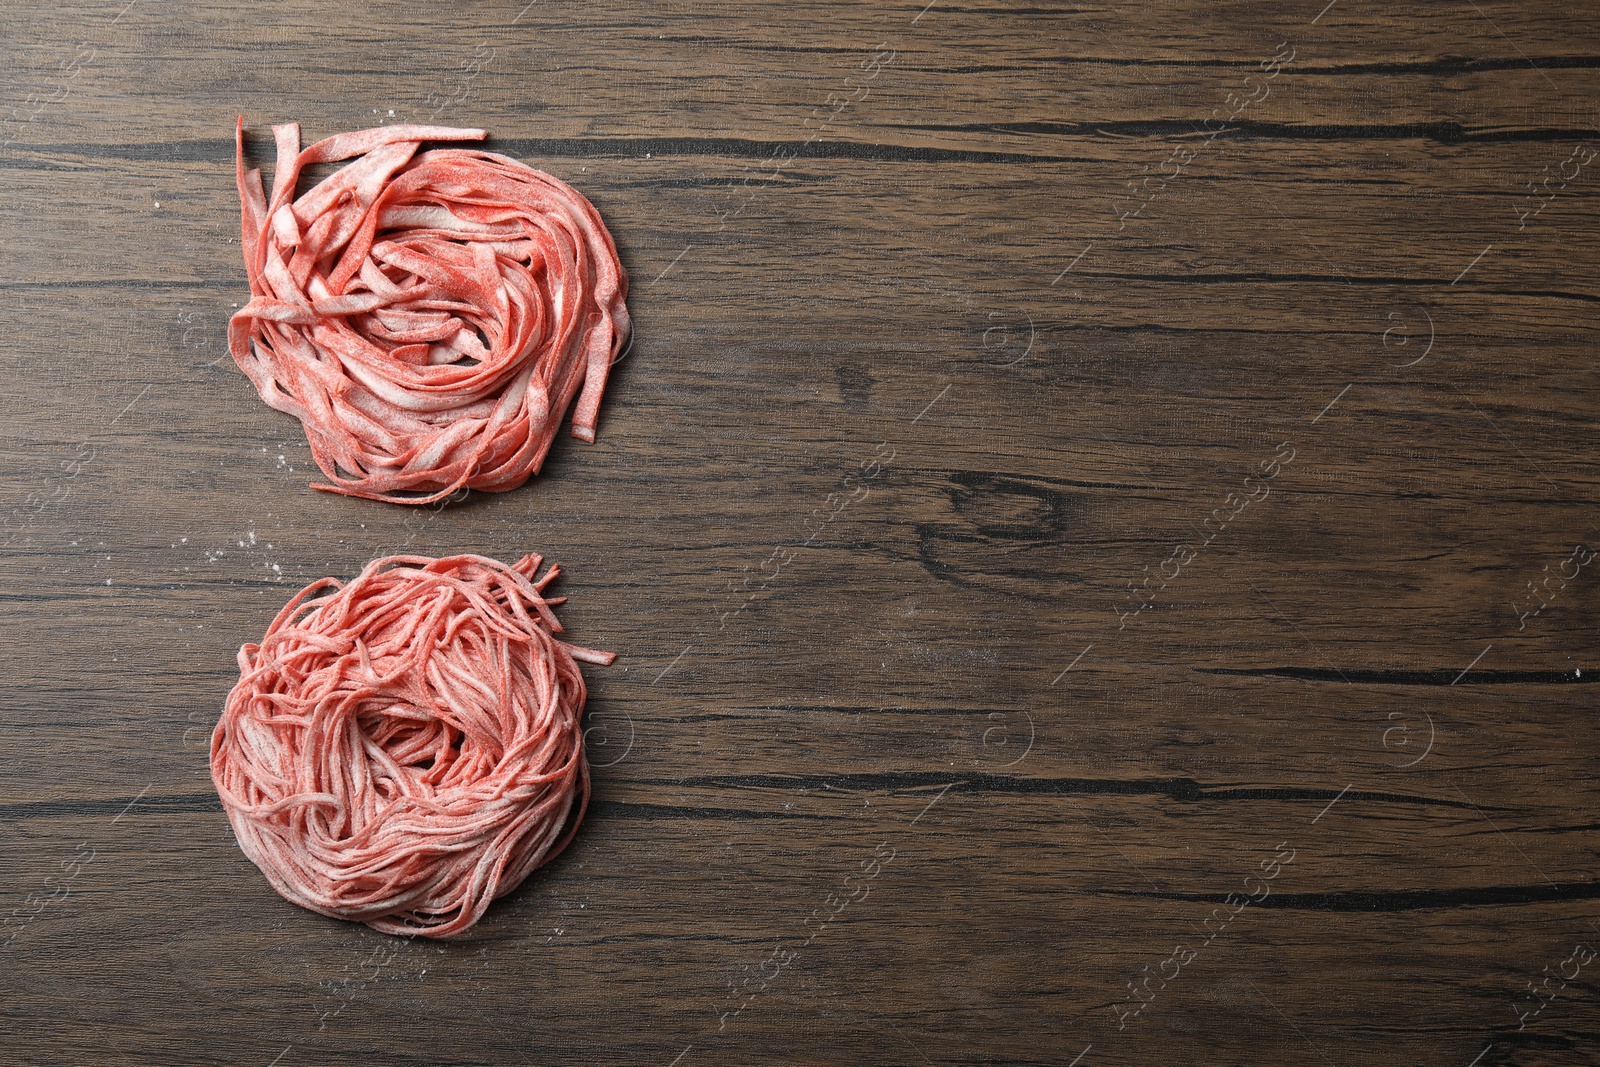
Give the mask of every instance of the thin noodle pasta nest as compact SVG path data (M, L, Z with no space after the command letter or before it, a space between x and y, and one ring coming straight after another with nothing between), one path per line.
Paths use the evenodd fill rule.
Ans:
M244 644L238 655L241 673L212 737L211 773L242 850L286 899L323 915L361 921L384 933L450 937L472 927L489 905L567 847L586 809L590 781L580 723L587 690L577 661L608 664L615 656L567 644L553 636L562 630L543 591L560 571L553 565L539 578L540 556L529 555L511 567L483 556L393 556L372 562L349 584L326 578L302 590L279 613L260 644Z
M607 228L590 202L568 184L508 157L465 147L418 151L423 141L482 140L485 130L403 124L335 135L301 150L298 124L274 126L278 155L270 201L258 170L244 168L242 117L236 129L237 181L241 204L243 254L253 298L229 323L230 353L267 404L300 420L328 491L398 503L429 503L463 488L500 492L516 488L537 472L570 405L573 436L592 443L607 374L629 333L628 278ZM293 195L304 167L353 160L299 197Z

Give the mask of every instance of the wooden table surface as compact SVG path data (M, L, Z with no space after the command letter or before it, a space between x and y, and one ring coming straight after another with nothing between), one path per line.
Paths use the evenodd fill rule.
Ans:
M59 1065L918 1064L1580 1064L1600 1058L1597 722L1596 235L1600 27L1579 3L1174 2L1087 8L1029 2L351 4L32 0L0 8L0 530L0 905L0 1063ZM246 299L230 138L240 112L264 161L270 122L299 120L308 138L404 120L485 127L494 147L573 182L601 209L631 274L636 341L615 372L592 447L562 436L539 479L514 492L413 509L321 494L299 424L263 405L227 355L225 323ZM587 673L595 803L573 847L453 943L393 939L286 904L239 851L209 781L207 738L237 672L234 656L302 585L391 553L520 555L536 549L563 563L570 638L621 657Z

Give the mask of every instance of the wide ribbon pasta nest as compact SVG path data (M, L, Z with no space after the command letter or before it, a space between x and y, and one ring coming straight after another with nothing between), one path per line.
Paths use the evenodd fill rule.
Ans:
M299 418L329 491L399 503L430 503L465 488L498 492L516 488L537 472L573 399L572 434L592 443L607 373L628 337L627 277L602 219L587 199L567 184L513 159L472 148L418 149L423 141L482 140L486 131L403 124L336 135L301 150L298 123L275 126L277 157L272 198L267 199L259 170L245 170L242 117L235 133L243 252L253 298L229 323L230 352L268 405ZM304 167L353 159L299 197L293 195Z

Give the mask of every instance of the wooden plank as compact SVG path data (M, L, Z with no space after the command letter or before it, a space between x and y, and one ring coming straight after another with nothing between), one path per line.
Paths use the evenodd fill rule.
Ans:
M1174 4L1095 10L1027 4L494 5L469 9L100 1L5 11L0 93L0 715L8 727L0 789L0 1060L28 1063L995 1063L1580 1063L1595 1048L1596 628L1594 269L1597 31L1577 5ZM601 207L632 276L636 341L614 376L594 446L559 440L541 477L518 492L414 511L321 494L299 426L261 404L225 353L227 316L244 300L230 134L239 113L270 171L269 123L297 119L311 138L378 123L424 121L488 127L494 147L565 177ZM534 549L562 562L570 635L622 658L587 674L595 803L572 848L453 943L404 942L309 914L280 899L238 850L208 779L208 734L236 671L234 655L299 587L393 552L519 554Z

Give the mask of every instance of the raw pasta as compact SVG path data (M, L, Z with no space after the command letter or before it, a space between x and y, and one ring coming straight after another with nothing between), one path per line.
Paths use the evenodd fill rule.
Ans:
M258 171L244 169L242 117L235 132L243 253L253 298L230 321L229 351L267 404L300 420L328 491L399 503L429 503L465 487L498 492L517 488L538 471L570 404L573 436L592 443L607 373L629 333L628 280L609 233L590 202L566 183L513 159L473 148L418 150L422 141L482 140L486 131L403 124L336 135L301 150L298 124L276 125L277 162L270 202ZM296 199L295 187L305 166L354 159Z
M554 565L536 579L541 557L530 554L512 567L478 555L443 558L398 556L375 560L347 585L328 577L305 588L279 613L260 644L244 644L238 655L241 673L212 737L211 774L242 849L284 898L321 914L361 921L384 933L449 937L472 927L492 900L510 891L570 842L588 804L589 776L580 724L586 692L578 661L609 665L615 656L566 644L553 635L562 630L543 591L560 571Z

